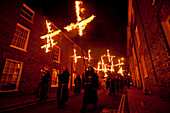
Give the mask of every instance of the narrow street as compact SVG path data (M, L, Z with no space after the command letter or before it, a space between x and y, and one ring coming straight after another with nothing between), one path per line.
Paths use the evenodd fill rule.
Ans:
M35 104L30 105L21 107L20 108L4 112L7 113L55 113L80 113L80 111L82 104L83 94L83 90L82 93L79 95L77 95L71 96L63 109L58 109L57 107L57 103L56 99L49 101L45 103L41 103ZM125 113L129 113L128 101L127 100L126 91L121 91L123 92L116 93L116 96L110 96L105 92L101 89L99 89L98 92L98 99L99 99L98 103L98 107L97 109L93 109L93 105L89 105L88 104L87 113L102 113L110 111L108 112L110 113L112 111L114 113L114 112L117 113L121 106L119 106L121 101L122 95L126 94L125 95L125 97L124 106L122 103L122 107L124 107L124 109ZM123 103L123 100L122 101Z

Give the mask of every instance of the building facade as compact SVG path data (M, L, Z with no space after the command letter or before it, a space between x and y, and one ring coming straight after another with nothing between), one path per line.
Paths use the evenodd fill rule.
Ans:
M41 73L42 69L50 70L49 71L52 77L49 90L55 93L58 86L58 81L57 74L62 73L63 66L67 66L70 73L70 79L69 88L71 89L74 83L72 82L76 76L74 75L83 73L84 67L83 59L78 59L75 66L74 57L70 57L74 55L74 48L78 55L82 55L82 52L87 56L86 52L84 51L65 34L61 31L60 34L53 37L55 43L56 41L57 43L50 52L46 53L41 47L47 43L47 39L41 39L40 36L47 34L48 30L46 26L46 20L50 21L41 13L37 12L37 9L33 6L31 4L25 3L21 0L11 0L7 1L3 0L1 3L0 11L1 9L0 18L0 76L0 94L2 98L14 95L16 96L15 93L32 94L36 90L37 86L41 79ZM54 31L59 30L51 21L51 27Z
M133 85L140 89L142 89L146 92L151 92L151 94L153 94L163 98L169 101L170 87L170 72L169 63L170 53L169 49L170 45L170 7L169 9L170 1L168 0L128 0L128 14L127 37L127 54L129 61L130 66L130 71Z

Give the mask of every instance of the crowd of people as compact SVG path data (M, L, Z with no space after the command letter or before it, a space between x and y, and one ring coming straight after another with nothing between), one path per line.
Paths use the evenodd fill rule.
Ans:
M74 80L74 82L75 86L73 92L77 95L81 93L81 89L84 89L83 102L81 112L83 113L86 111L88 103L89 104L93 104L95 109L96 108L97 108L98 97L97 93L97 89L99 89L99 83L103 88L104 90L109 92L109 95L115 95L115 91L119 92L119 90L123 90L124 87L130 88L130 79L127 77L123 77L119 75L114 76L111 74L106 78L99 79L99 77L95 72L93 67L89 66L88 69L89 70L85 70L85 74L84 72L81 77L78 74ZM58 76L59 82L58 80L57 96L58 108L63 108L65 103L66 101L67 103L69 95L68 91L68 87L69 79L70 74L67 68L68 67L63 67L63 71L62 74L58 74ZM39 100L40 102L45 101L48 99L48 95L47 95L49 83L51 79L51 77L49 73L50 72L46 70L42 72L41 77L41 81L38 85L36 93L36 98L40 97L39 98Z
M123 77L122 75L118 74L115 76L114 77L111 73L106 79L106 88L109 93L110 97L112 94L115 95L115 91L119 92L121 90L122 92L125 87L128 88L130 87L130 79L127 77Z

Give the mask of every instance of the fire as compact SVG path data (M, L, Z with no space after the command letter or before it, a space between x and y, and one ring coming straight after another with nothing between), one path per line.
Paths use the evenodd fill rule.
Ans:
M80 58L81 58L81 56L77 56L76 51L76 49L73 49L74 55L70 57L73 57L74 61L74 63L77 63L77 59Z
M68 25L65 27L63 28L66 29L68 32L74 29L78 29L80 37L81 36L83 35L83 31L86 27L88 23L89 23L93 20L95 16L93 15L88 18L84 20L82 20L82 18L80 16L80 12L82 12L86 9L82 8L81 9L81 5L84 3L81 1L75 1L76 14L77 18L77 23L73 24L75 23L70 23L72 24Z
M90 50L88 50L88 61L89 63L91 59L93 59L91 56L90 52L92 51Z
M118 68L120 68L121 65L124 65L123 61L122 63L120 63L120 59L118 59L118 64L115 65L120 67Z
M120 67L118 71L118 73L122 75L123 77L124 75L123 76L123 71L124 71L122 67Z
M60 30L54 31L51 27L51 23L46 20L46 24L48 31L49 32L45 35L40 37L42 39L47 39L47 44L46 44L42 46L41 47L41 48L45 48L47 50L45 51L46 53L50 51L50 47L54 48L52 47L58 43L53 41L55 40L52 39L52 37L57 35L62 31Z
M97 67L98 72L101 71L103 71L105 73L109 72L107 71L114 72L114 66L115 66L113 62L113 58L116 56L111 56L109 52L109 48L107 51L107 55L105 54L101 56L101 61L98 62L98 69ZM107 57L109 62L109 64L106 64L104 61L104 57Z
M120 62L124 60L124 58L118 59L118 64L114 64L113 59L114 57L115 59L115 56L111 56L109 52L109 48L107 51L107 55L105 54L101 56L101 59L98 63L97 69L96 69L99 73L99 71L103 71L105 74L106 77L107 75L108 70L110 72L114 72L115 70L114 71L114 66L118 66L119 69L117 73L121 74L123 77L123 71L124 71L122 67L121 66L125 64L122 62ZM107 58L109 62L108 64L104 62L104 57L108 57Z
M92 58L90 52L91 54L91 50L89 48L88 53L88 57L84 57L84 59L87 59L90 64L91 59L94 59Z

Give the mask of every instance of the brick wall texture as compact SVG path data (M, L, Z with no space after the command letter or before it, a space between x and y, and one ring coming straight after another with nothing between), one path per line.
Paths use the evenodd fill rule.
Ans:
M136 56L139 64L135 63L138 65L139 71L140 76L139 81L134 81L139 83L138 87L143 88L142 85L145 85L145 89L151 91L151 93L161 97L169 101L170 99L168 96L170 95L170 69L168 65L169 63L169 57L170 53L169 50L169 46L167 42L167 38L162 27L161 22L167 19L170 14L170 9L168 6L170 5L170 1L168 0L156 0L155 4L153 6L151 0L133 0L132 2L132 6L134 10L135 23L132 22L131 29L131 35L133 35L131 41L131 46L128 46L128 51L133 51L131 50L135 45L136 52ZM136 74L132 71L135 67L135 66L133 62L137 62L137 61L132 61L134 60L132 56L134 54L131 52L129 52L129 58L131 69L131 73ZM144 70L141 63L141 58L143 55L148 76L149 77L145 77L143 70ZM135 29L137 25L139 35L140 45L141 46L137 47L137 38L135 34Z

